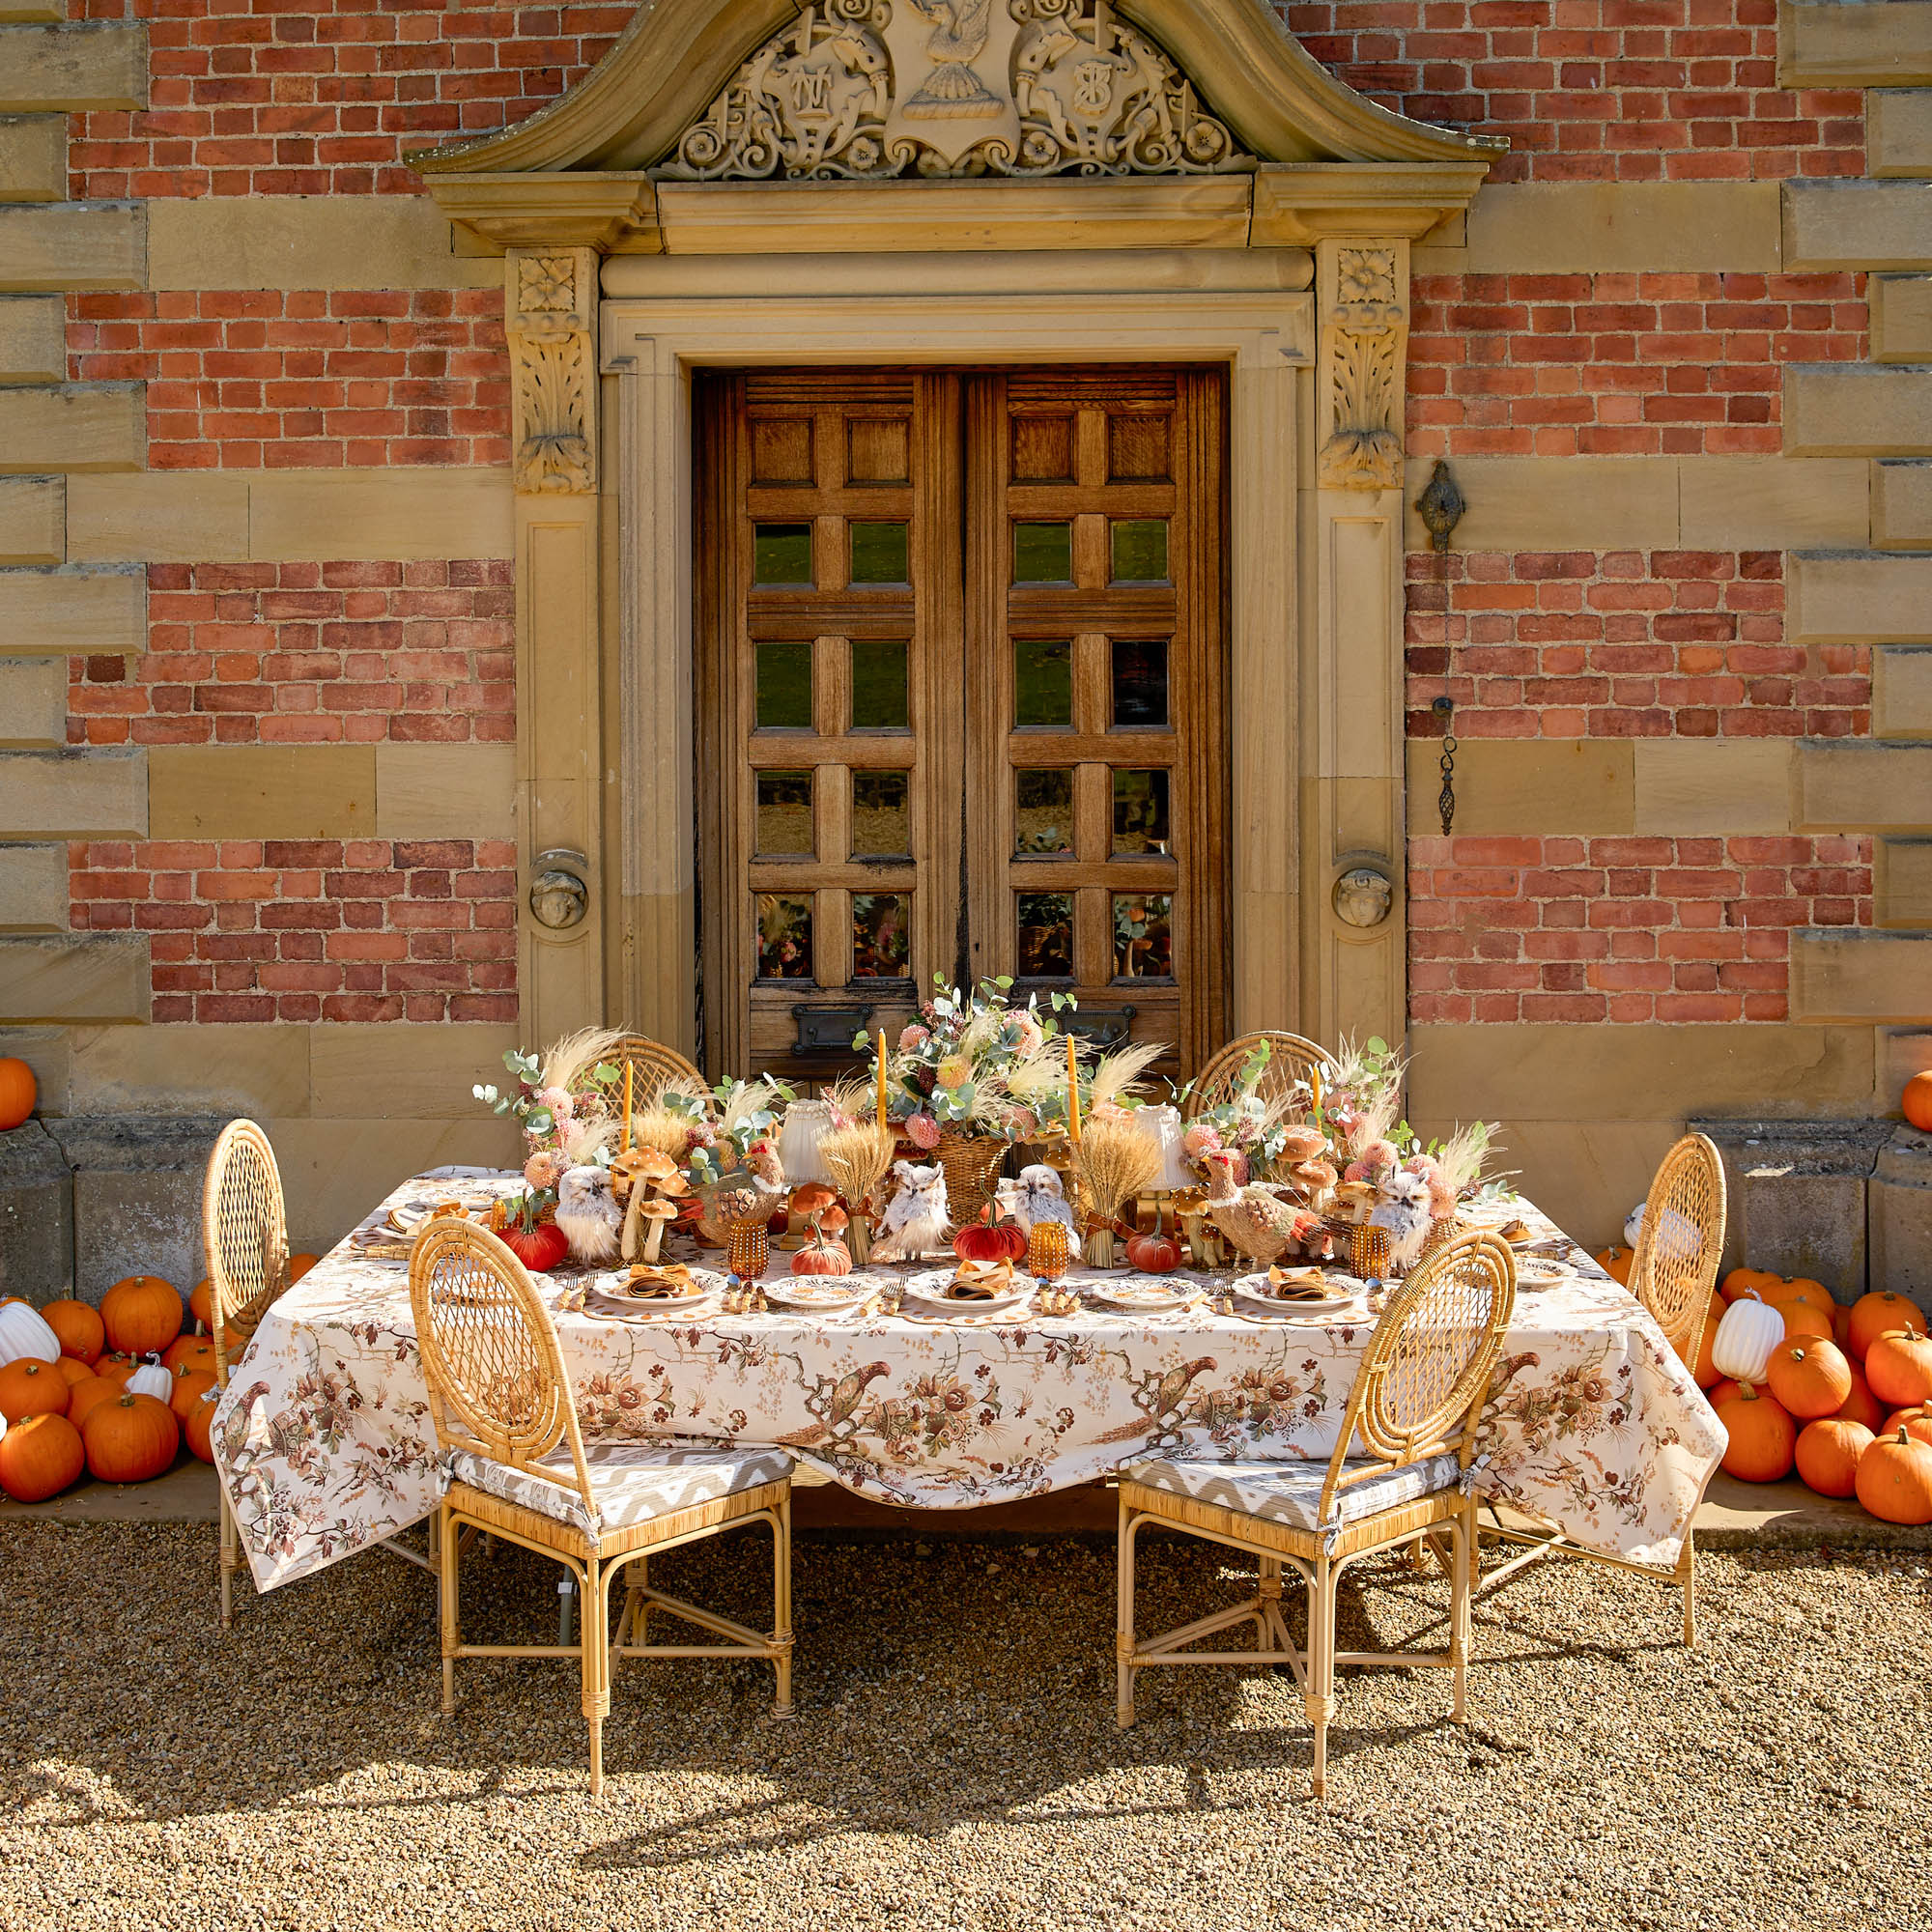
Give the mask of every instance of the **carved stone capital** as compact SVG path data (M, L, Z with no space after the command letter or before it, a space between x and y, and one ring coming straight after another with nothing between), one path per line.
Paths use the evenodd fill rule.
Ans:
M1320 326L1318 385L1319 481L1323 488L1370 491L1402 486L1406 352L1408 318L1408 242L1382 240L1323 240L1317 246L1317 287Z
M506 255L506 330L511 363L515 489L524 495L589 495L597 490L597 431L595 333L598 258L593 248L580 247L509 251Z

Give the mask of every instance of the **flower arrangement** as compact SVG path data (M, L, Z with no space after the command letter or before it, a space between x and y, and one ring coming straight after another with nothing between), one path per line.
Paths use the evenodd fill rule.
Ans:
M791 1087L768 1074L754 1081L731 1080L721 1083L707 1093L688 1093L676 1088L668 1089L663 1096L666 1115L684 1121L686 1137L682 1151L666 1150L686 1162L688 1179L694 1187L708 1188L742 1164L756 1141L775 1138L783 1108L797 1096Z

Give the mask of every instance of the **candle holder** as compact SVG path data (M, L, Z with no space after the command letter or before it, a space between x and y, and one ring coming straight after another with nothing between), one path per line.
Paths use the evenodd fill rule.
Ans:
M1386 1229L1364 1225L1355 1229L1350 1243L1350 1271L1363 1281L1381 1280L1387 1277L1390 1264L1390 1242Z
M1050 1284L1058 1281L1065 1275L1069 1262L1069 1231L1065 1223L1038 1220L1030 1229L1027 1255L1027 1270L1040 1282Z
M769 1264L769 1235L767 1227L761 1224L741 1224L730 1229L727 1250L729 1271L743 1282L753 1282L762 1278Z

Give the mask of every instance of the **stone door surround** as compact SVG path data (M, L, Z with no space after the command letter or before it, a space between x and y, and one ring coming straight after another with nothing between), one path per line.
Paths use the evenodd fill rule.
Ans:
M796 11L784 0L667 0L641 10L599 68L550 108L502 135L412 157L442 210L476 242L503 252L517 450L518 829L526 882L519 977L528 1038L601 1020L631 1024L690 1050L696 1038L694 718L691 375L703 366L1215 360L1231 371L1231 1026L1400 1035L1404 1029L1402 443L1410 243L1467 208L1494 147L1378 109L1310 61L1263 0L997 0L978 9L930 11L850 0ZM1336 911L1337 882L1366 870L1390 880L1387 915L1365 926Z

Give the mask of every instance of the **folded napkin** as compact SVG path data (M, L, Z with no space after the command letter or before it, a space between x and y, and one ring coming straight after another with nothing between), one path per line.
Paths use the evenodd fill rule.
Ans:
M968 1299L991 1299L1009 1292L1013 1284L1013 1268L1010 1260L997 1263L966 1261L957 1269L949 1290L950 1298Z
M682 1264L669 1264L660 1266L639 1264L629 1268L625 1293L632 1299L653 1299L683 1298L691 1294L694 1285L690 1269Z
M1319 1276L1302 1269L1285 1270L1277 1265L1270 1265L1267 1278L1270 1296L1287 1301L1312 1301L1328 1299L1331 1292L1325 1282Z

